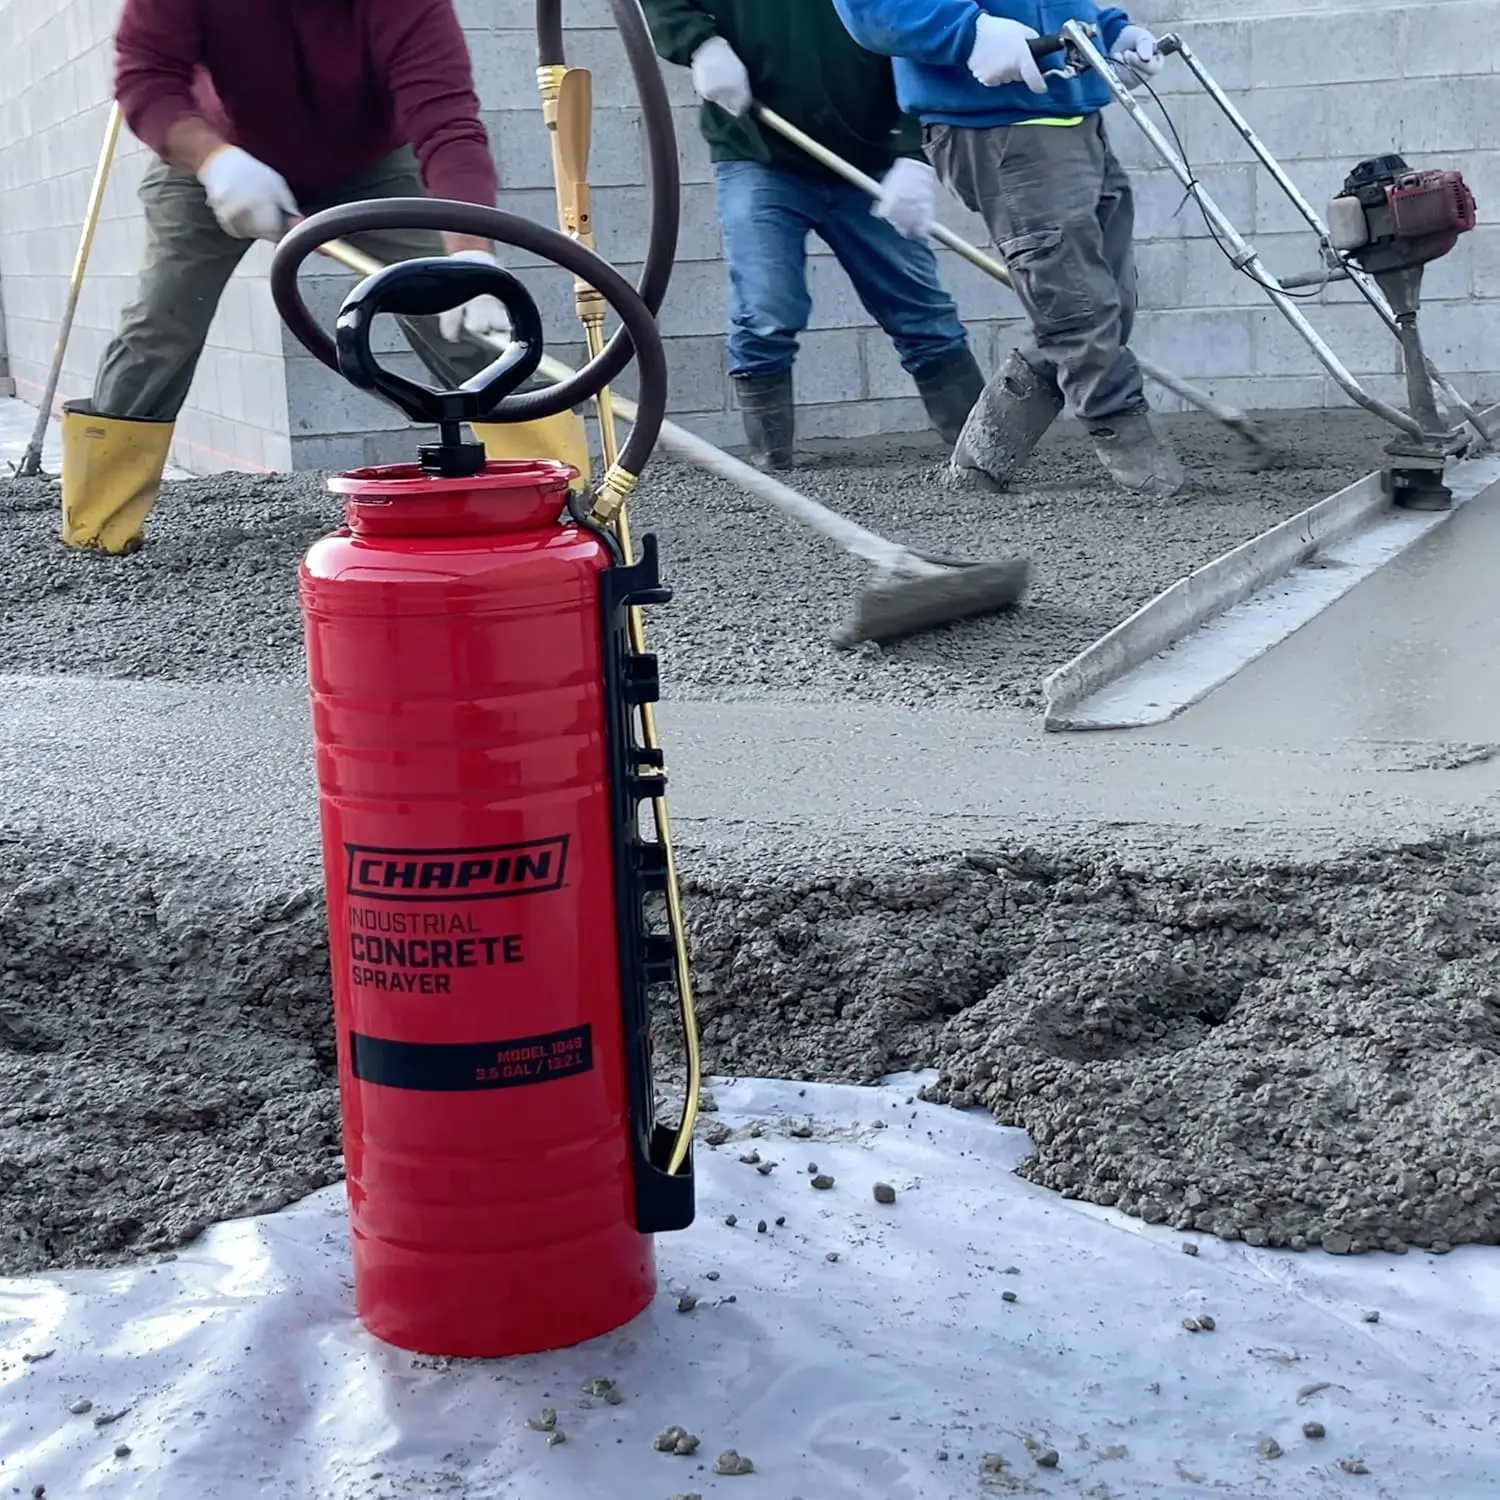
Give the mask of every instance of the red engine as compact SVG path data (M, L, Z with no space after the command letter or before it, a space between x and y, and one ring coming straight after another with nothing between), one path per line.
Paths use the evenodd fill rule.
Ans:
M646 985L670 976L671 944L647 933L642 896L665 883L659 847L639 840L629 706L656 697L655 659L631 655L622 626L626 604L661 600L651 539L634 567L620 567L603 532L560 522L572 469L541 463L491 463L473 477L441 478L415 465L350 472L329 485L346 499L346 527L312 546L301 571L324 850L357 1311L374 1334L405 1349L452 1356L500 1356L568 1345L610 1331L641 1311L655 1291L652 1233L692 1221L692 1177L661 1169L670 1134L653 1122Z
M1397 236L1412 239L1452 235L1449 249L1459 234L1475 229L1477 221L1477 204L1461 173L1449 170L1431 170L1406 173L1387 189L1386 198L1393 230Z
M1392 155L1361 162L1347 177L1341 193L1330 205L1330 225L1333 246L1375 275L1419 267L1450 253L1462 233L1472 230L1477 222L1476 202L1461 173L1448 170L1412 170L1400 155Z

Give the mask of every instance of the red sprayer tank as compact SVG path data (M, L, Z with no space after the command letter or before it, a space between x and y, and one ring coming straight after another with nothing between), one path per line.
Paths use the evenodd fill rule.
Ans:
M640 1313L656 1290L652 1234L692 1221L692 1172L664 1170L673 1134L652 1119L648 987L672 978L671 941L648 931L644 900L666 882L661 846L641 840L635 809L647 790L629 711L658 695L654 658L630 652L624 610L664 599L651 537L636 564L624 566L610 534L569 514L570 468L549 462L485 462L481 446L461 441L451 394L439 415L444 439L413 464L356 470L329 482L345 503L345 526L312 546L299 574L314 724L357 1312L371 1332L405 1349L451 1356L502 1356L565 1346L611 1331ZM536 310L513 277L489 269L413 261L373 276L352 293L340 315L339 366L354 381L421 403L368 357L369 321L422 295L449 307L475 296L474 271L507 304L525 356L497 361L481 394L493 405L497 380L514 390L541 357Z

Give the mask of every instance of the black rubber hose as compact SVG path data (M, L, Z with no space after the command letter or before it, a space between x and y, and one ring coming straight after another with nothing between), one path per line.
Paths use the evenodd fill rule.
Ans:
M326 209L304 219L280 241L271 261L270 286L279 315L299 341L326 366L341 374L334 342L314 320L302 297L297 275L304 261L325 243L363 233L416 229L474 236L514 246L560 266L596 289L621 319L622 329L603 352L570 378L537 391L509 395L484 417L486 422L516 422L546 418L584 403L615 378L634 352L639 368L638 414L619 458L620 467L638 476L649 457L665 417L667 372L663 343L652 310L641 295L608 262L560 232L494 208L446 200L411 198L358 202Z
M669 285L675 261L680 221L680 177L677 144L669 99L651 34L638 0L609 0L630 68L641 108L646 147L650 224L646 254L638 286L639 294L654 314L659 311ZM539 63L543 66L566 66L562 0L536 0L536 31Z

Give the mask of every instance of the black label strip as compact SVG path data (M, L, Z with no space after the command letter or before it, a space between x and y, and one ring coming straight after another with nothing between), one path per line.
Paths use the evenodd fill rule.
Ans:
M349 1035L353 1074L360 1082L386 1087L426 1092L480 1091L545 1083L589 1072L593 1067L591 1027L586 1026L530 1037L478 1043L436 1044L397 1041L355 1033Z

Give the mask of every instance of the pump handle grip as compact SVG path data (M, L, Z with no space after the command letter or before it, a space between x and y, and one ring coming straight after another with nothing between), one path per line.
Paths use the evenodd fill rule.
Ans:
M393 264L365 278L344 298L335 326L335 348L339 372L356 388L377 392L398 407L410 420L423 425L481 420L534 374L545 351L540 314L533 297L515 275L497 266L442 257L423 257ZM382 314L412 318L437 316L484 295L492 295L504 305L510 320L512 343L499 357L455 390L440 391L380 367L370 346L375 319Z
M1033 59L1038 60L1055 52L1063 50L1067 46L1066 39L1059 33L1052 33L1029 39L1027 44Z

